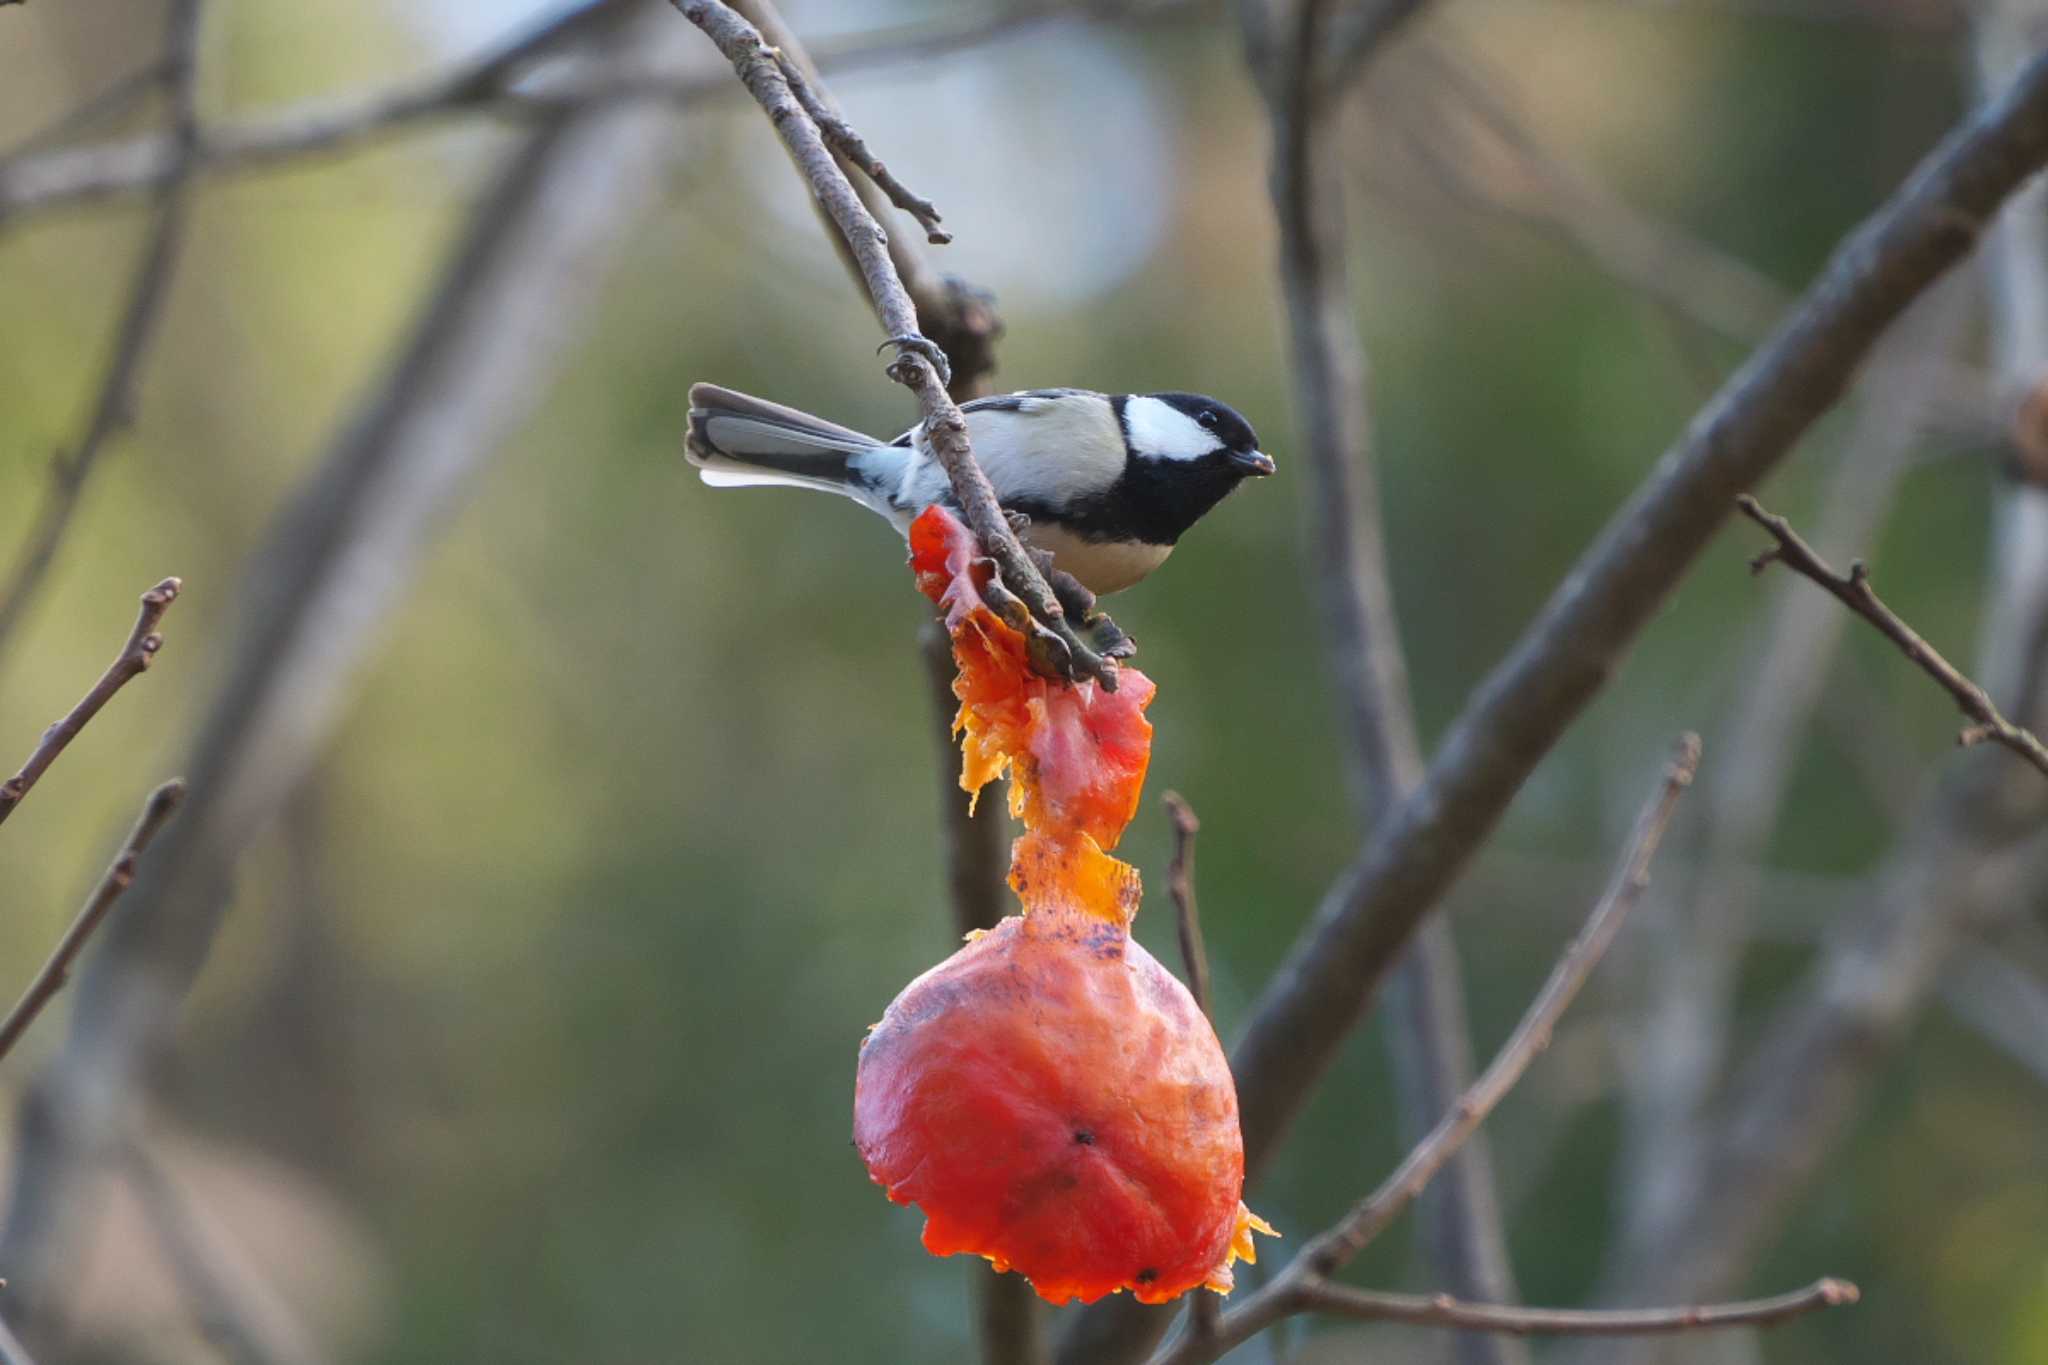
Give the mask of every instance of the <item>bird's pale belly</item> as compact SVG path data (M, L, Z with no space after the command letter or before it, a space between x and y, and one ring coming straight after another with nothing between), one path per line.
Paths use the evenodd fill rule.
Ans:
M1096 595L1106 595L1126 589L1144 578L1169 556L1173 547L1133 541L1093 541L1071 534L1061 528L1036 522L1028 528L1025 539L1052 554L1057 567L1071 574Z

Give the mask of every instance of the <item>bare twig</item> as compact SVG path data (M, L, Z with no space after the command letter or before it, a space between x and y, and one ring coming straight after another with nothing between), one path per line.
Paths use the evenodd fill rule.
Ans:
M119 655L87 694L67 715L49 727L23 767L0 786L0 822L4 822L53 762L113 696L132 679L148 669L163 642L156 629L182 587L181 580L168 577L142 595L139 615Z
M184 795L184 784L174 778L155 789L122 849L59 942L56 949L0 1025L0 1058L7 1056L43 1010L68 982L72 965L110 909L133 882L138 859L175 812Z
M1659 1334L1732 1327L1770 1327L1821 1309L1857 1304L1861 1293L1853 1283L1826 1277L1802 1290L1762 1299L1700 1305L1642 1309L1570 1310L1464 1303L1443 1295L1429 1296L1383 1293L1327 1283L1302 1289L1300 1309L1367 1321L1385 1321L1523 1335L1607 1336Z
M189 165L200 135L196 107L196 58L202 10L201 0L176 0L170 7L164 54L157 76L170 97L171 117L169 172L160 190L154 221L128 288L127 301L116 332L111 354L84 433L69 451L53 460L50 486L27 541L0 596L0 649L4 649L46 574L77 509L87 481L109 440L130 426L144 357L158 330L179 255L188 214Z
M927 240L936 246L951 242L951 234L940 226L941 216L932 202L908 189L870 149L863 138L841 115L822 101L804 75L800 66L779 48L770 50L788 85L833 150L872 180L896 207L911 215L927 233Z
M1189 990L1204 1015L1209 1015L1211 1007L1209 967L1199 919L1194 880L1195 838L1201 824L1189 804L1177 792L1167 791L1162 798L1174 830L1174 849L1167 876L1168 890L1176 909L1179 944L1188 978Z
M1384 821L1331 891L1268 988L1235 1055L1249 1170L1261 1169L1339 1043L1374 998L1372 987L1496 823L1535 766L1614 671L1624 651L1731 511L1734 494L1757 483L1838 396L1879 335L1913 299L1967 252L1996 208L2048 159L2048 60L2036 60L2004 95L1986 105L1935 151L1897 195L1844 244L1777 334L1732 377L1581 560L1448 734L1423 785Z
M1861 560L1852 562L1848 575L1837 574L1796 532L1786 518L1766 511L1753 496L1744 493L1735 500L1743 513L1769 533L1777 544L1751 559L1752 572L1759 572L1775 561L1813 581L1866 620L1949 693L1962 713L1974 723L1960 733L1958 742L1965 746L1994 741L2014 751L2048 775L2048 749L2031 731L2014 724L2001 714L1987 692L1951 664L1881 600L1869 583L1869 571Z
M1501 1332L1572 1332L1576 1334L1616 1334L1778 1322L1809 1310L1855 1303L1855 1286L1828 1278L1792 1295L1747 1304L1630 1310L1616 1314L1461 1304L1450 1296L1371 1293L1329 1280L1400 1214L1516 1083L1540 1051L1649 883L1650 863L1700 760L1700 738L1683 736L1656 794L1643 809L1610 886L1483 1075L1406 1160L1340 1222L1310 1242L1272 1282L1226 1315L1208 1337L1187 1336L1155 1358L1153 1365L1206 1365L1287 1316L1311 1312Z
M1199 917L1194 880L1195 838L1201 825L1190 805L1177 792L1167 791L1162 798L1174 830L1173 852L1167 875L1168 894L1175 907L1178 939L1190 993L1205 1017L1211 1012L1210 973ZM1221 1302L1217 1295L1197 1292L1189 1301L1189 1332L1200 1340L1214 1337L1221 1314Z
M1577 995L1648 885L1650 865L1679 798L1692 782L1702 748L1697 735L1684 735L1655 795L1640 814L1629 845L1607 889L1579 935L1571 943L1512 1034L1478 1080L1391 1175L1334 1228L1306 1246L1300 1257L1319 1273L1329 1274L1350 1260L1398 1216L1514 1086L1538 1054L1548 1046L1555 1023Z
M953 366L948 390L958 403L987 394L996 364L994 346L1003 330L990 293L936 270L914 233L890 232L889 251L926 335L939 344ZM845 67L848 49L826 50L813 58L770 0L734 0L733 7L804 75L819 105L835 116L841 114L829 89L822 82L822 70ZM1067 6L1057 2L1016 8L982 30L953 30L962 37L972 32L992 33L1062 12ZM857 260L822 205L814 201L829 238L863 293L866 283ZM887 196L866 176L854 179L854 188L879 222L890 215ZM926 49L923 40L907 40L901 49L881 48L884 53Z
M672 0L678 10L713 41L763 108L815 195L825 206L854 255L896 355L887 372L916 395L924 415L924 439L945 470L969 526L1000 571L1005 588L1021 600L1021 609L1005 611L1012 625L1030 634L1035 667L1076 681L1091 677L1109 691L1116 687L1116 666L1082 639L1001 511L986 477L974 460L965 420L946 388L951 369L943 351L920 332L917 313L888 251L888 238L839 166L820 129L793 92L782 66L754 26L718 0Z

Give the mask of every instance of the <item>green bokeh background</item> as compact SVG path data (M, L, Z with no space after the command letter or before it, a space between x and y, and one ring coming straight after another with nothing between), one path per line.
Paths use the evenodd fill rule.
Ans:
M950 949L936 838L933 719L913 641L922 611L886 529L830 499L708 492L677 458L688 383L709 378L886 432L912 415L868 357L875 330L800 203L764 121L734 98L679 113L674 173L628 243L567 371L469 496L386 631L311 786L256 845L160 1091L164 1118L236 1168L280 1169L350 1229L361 1293L306 1309L338 1361L916 1361L966 1358L965 1268L921 1253L917 1218L870 1187L846 1138L856 1042L901 984ZM1349 116L1359 314L1369 343L1391 561L1421 725L1434 737L1740 350L1645 301L1558 238L1451 193L1424 156L1458 105L1412 51L1458 52L1514 86L1541 134L1636 202L1796 288L1965 106L1962 32L1919 15L1833 19L1620 0L1457 0L1417 25ZM1001 383L1212 390L1252 416L1283 475L1228 502L1156 578L1115 602L1160 687L1151 792L1123 851L1161 886L1169 786L1202 814L1201 892L1226 1039L1355 841L1311 597L1264 187L1264 130L1226 16L1199 4L1141 22L1032 24L983 49L852 75L834 87L892 164L963 224L962 260L1007 278ZM472 121L293 170L207 184L132 433L112 451L29 625L0 662L0 755L25 748L105 661L140 587L171 571L187 580L159 666L94 724L0 838L0 960L18 981L51 942L149 783L175 770L222 665L245 555L379 369L513 129ZM1861 1282L1866 1302L1760 1338L1763 1360L1996 1362L2048 1359L2048 1094L2031 1074L1935 1008L1745 1288L1768 1292L1833 1272ZM1754 537L1733 529L1705 556L1610 687L1543 765L1452 902L1480 1047L1502 1038L1589 902L1670 734L1720 724L1768 592L1742 570ZM44 218L0 233L0 551L24 534L53 451L79 426L144 215L121 205ZM1531 1302L1582 1302L1608 1235L1619 1048L1634 1025L1620 955L1489 1129L1511 1209L1514 1259ZM204 47L207 111L220 117L425 71L462 46L385 5L218 4ZM1961 658L1972 648L1994 484L1991 451L1929 439L1875 558L1893 604ZM1298 1241L1399 1157L1378 1029L1353 1039L1252 1203ZM148 53L158 27L111 0L0 11L0 123L26 129ZM1846 905L1892 832L1834 740L1806 742L1772 863L1839 884L1809 917ZM949 67L1008 92L1001 108L959 102L942 117L1015 170L967 204L903 112ZM1874 642L1853 637L1845 654L1931 775L1955 726L1944 698ZM1106 70L1125 83L1102 144L1155 149L1142 172L1015 126L1014 112L1086 98ZM1048 212L1089 291L1029 287L1070 267L972 254L973 223L1001 223L1019 253ZM1043 163L1071 155L1113 195L1144 194L1158 231L1033 188ZM1804 517L1848 424L1825 423L1769 488L1774 505ZM1807 958L1781 941L1750 956L1743 1022L1753 1026ZM791 4L800 28L850 32L950 11ZM1404 1227L1361 1262L1370 1283L1426 1287ZM157 1335L82 1348L84 1358L205 1358ZM1372 1359L1432 1359L1440 1338L1389 1332ZM8 1065L16 1086L62 1037L54 1017ZM1139 936L1171 961L1171 913L1152 897ZM1110 279L1084 266L1113 247L1136 264ZM479 2L460 32L501 30Z

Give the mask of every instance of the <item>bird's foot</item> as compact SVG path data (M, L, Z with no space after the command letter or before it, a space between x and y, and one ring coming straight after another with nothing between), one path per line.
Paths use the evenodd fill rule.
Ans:
M899 354L897 359L891 363L891 374L902 382L901 377L895 375L895 367L903 362L903 353L915 354L931 364L942 385L950 385L952 375L951 364L944 350L935 342L919 333L908 333L889 337L877 347L877 352L892 347L896 348Z

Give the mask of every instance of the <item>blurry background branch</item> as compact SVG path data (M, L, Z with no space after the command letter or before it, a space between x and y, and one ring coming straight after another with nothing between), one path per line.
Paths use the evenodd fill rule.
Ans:
M1760 926L1783 922L1783 904L1761 904L1771 875L1765 863L1774 833L1781 827L1803 735L1819 715L1846 714L1854 672L1835 665L1849 618L1827 599L1788 579L1772 585L1770 605L1756 626L1726 714L1715 732L1724 736L1722 758L1709 769L1693 822L1697 857L1644 907L1642 948L1632 955L1641 1004L1619 1031L1626 1074L1624 1144L1612 1184L1621 1219L1659 1218L1693 1161L1701 1116L1719 1083L1735 1025L1737 972ZM1906 382L1874 387L1844 439L1820 493L1818 543L1842 549L1873 542L1885 521L1925 427L1924 385L1910 382L1935 370L1916 361L1941 357L1953 346L1965 320L1971 280L1962 276L1939 285L1884 346ZM1852 754L1879 754L1878 727L1867 720L1855 726ZM1882 759L1884 787L1876 795L1888 800L1904 764ZM1829 908L1846 914L1850 902Z
M51 1329L84 1206L112 1157L109 1146L140 1081L173 1034L172 1021L219 932L237 859L316 761L385 618L403 598L424 552L498 446L531 409L572 342L618 232L640 206L665 157L666 121L625 99L552 116L527 139L474 211L417 323L307 483L280 516L245 585L240 635L191 750L186 815L149 856L81 982L70 1041L25 1098L10 1202L0 1241L18 1324L29 1334ZM598 44L612 53L674 51L673 20L622 0L605 0Z
M250 1264L248 1256L180 1184L178 1174L139 1136L131 1136L121 1147L121 1174L137 1197L149 1225L189 1305L201 1334L236 1365L320 1365L325 1358L312 1339L310 1330Z
M1992 212L2048 159L2048 62L2037 61L1939 147L1894 197L1843 244L1792 315L1724 386L1580 562L1448 733L1422 787L1385 821L1332 891L1269 987L1235 1056L1250 1167L1258 1171L1415 928L1497 822L1516 789L1608 677L1633 638L1730 512L1734 493L1759 481L1838 395L1886 326L1969 249Z
M1621 285L1674 317L1719 338L1751 347L1763 341L1794 300L1766 272L1675 222L1653 215L1549 141L1510 72L1463 46L1423 38L1413 45L1414 61L1428 76L1429 117L1398 118L1392 125L1419 148L1428 168L1443 185L1487 209L1547 230ZM1880 413L1900 413L1956 439L2003 442L2009 427L2004 414L2018 395L2002 391L1997 379L1939 346L1887 346L1878 348L1853 382L1851 399Z
M1423 0L1375 0L1341 5L1302 0L1293 6L1245 0L1242 23L1291 30L1252 71L1271 122L1270 192L1279 236L1278 276L1286 305L1295 405L1308 472L1310 578L1321 612L1350 744L1346 773L1363 840L1420 783L1424 768L1388 565L1373 439L1369 369L1351 283L1339 117L1366 64L1423 6ZM1459 954L1448 921L1438 917L1423 925L1389 982L1386 1032L1396 1083L1397 1112L1403 1141L1418 1143L1472 1082L1473 1062ZM1453 1295L1482 1302L1510 1303L1519 1299L1487 1144L1476 1134L1453 1158L1422 1209L1418 1232L1432 1275ZM1456 1339L1456 1357L1466 1365L1523 1365L1531 1357L1523 1344L1501 1336L1464 1334ZM1251 41L1246 58L1257 64L1260 43Z
M630 96L681 107L738 93L726 74L648 62L643 52L623 52L601 62L578 61L565 69L541 66L590 28L609 0L586 1L444 71L365 94L319 99L204 130L183 154L172 136L154 135L86 147L16 151L0 163L0 222L12 225L33 216L156 189L180 177L180 166L197 176L239 174L285 166L310 157L345 152L464 114L485 113L543 119L569 106ZM819 53L824 69L856 69L892 62L932 58L1009 36L1073 8L1069 3L1021 4L991 16L927 23L867 34ZM34 138L34 148L58 138L55 131Z
M52 461L50 485L37 520L0 591L0 654L4 650L50 567L104 446L131 424L145 354L156 334L186 229L191 164L201 134L197 114L197 58L202 10L201 0L176 0L170 5L164 53L153 74L169 105L170 124L154 217L132 275L104 375L84 432L68 451L59 452Z
M36 1363L8 1325L4 1321L0 1321L0 1365L36 1365Z

